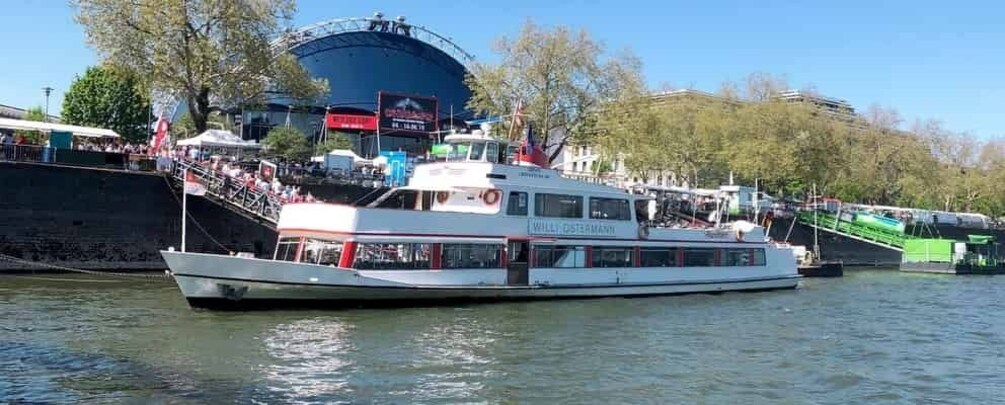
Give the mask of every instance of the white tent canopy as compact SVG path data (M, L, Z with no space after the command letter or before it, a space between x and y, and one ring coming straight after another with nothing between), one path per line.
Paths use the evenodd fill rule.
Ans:
M219 147L239 148L248 149L257 149L262 146L254 141L245 141L239 136L228 131L210 129L195 137L177 141L176 146Z
M16 119L0 118L0 128L19 130L38 131L46 133L57 132L71 132L74 136L93 137L120 138L119 134L113 131L108 129L70 125L45 122L41 122L21 120Z
M329 155L346 156L351 157L354 162L366 161L368 160L358 155L351 150L345 149L337 149L330 152L329 151Z
M354 165L359 165L364 164L372 162L371 161L360 156L355 153L351 150L345 149L337 149L328 153L327 155L340 156L344 156L352 158ZM323 155L319 156L312 157L313 162L325 162L325 156Z

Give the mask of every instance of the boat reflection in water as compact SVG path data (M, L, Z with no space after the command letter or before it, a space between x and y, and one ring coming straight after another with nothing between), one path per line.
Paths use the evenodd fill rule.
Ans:
M791 251L766 242L764 228L747 222L716 229L654 228L648 210L650 197L628 194L617 188L563 178L555 171L527 165L505 164L506 146L482 134L448 136L456 160L418 165L408 186L393 189L366 207L320 204L293 204L284 206L277 226L279 237L273 260L169 251L161 252L191 306L216 308L291 305L400 305L468 301L485 301L628 296L796 288L799 277Z

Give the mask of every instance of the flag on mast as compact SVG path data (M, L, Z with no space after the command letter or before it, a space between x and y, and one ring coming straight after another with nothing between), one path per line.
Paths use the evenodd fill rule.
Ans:
M184 193L198 196L202 196L206 194L207 190L206 186L201 180L196 177L194 173L190 171L186 171L185 175L184 186Z
M514 138L514 134L518 134L522 128L524 124L523 115L523 111L524 107L522 99L518 99L515 106L507 139L512 141Z
M548 157L538 144L534 140L532 125L528 123L527 127L526 136L518 150L518 160L520 164L538 166L538 167L547 168L549 163Z

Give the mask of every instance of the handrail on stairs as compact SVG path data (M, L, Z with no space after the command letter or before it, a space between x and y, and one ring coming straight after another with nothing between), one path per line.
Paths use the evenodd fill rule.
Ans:
M277 197L267 192L258 190L246 183L229 177L222 173L211 171L199 165L182 160L175 162L171 178L179 184L184 181L186 171L190 171L198 178L204 182L207 188L207 193L219 204L236 208L257 218L274 224L278 222L282 201Z
M801 212L797 213L796 220L801 223L828 232L860 240L880 246L891 248L897 250L901 250L908 235L894 233L875 229L862 225L840 220L840 218L831 214L817 212L815 219L812 212Z

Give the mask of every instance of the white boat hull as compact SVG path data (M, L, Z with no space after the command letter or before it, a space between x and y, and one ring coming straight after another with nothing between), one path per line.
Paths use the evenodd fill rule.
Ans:
M712 268L622 269L575 269L576 284L563 280L563 274L570 274L570 269L532 269L529 286L505 285L506 270L384 271L361 271L305 264L192 253L162 252L182 292L192 306L216 308L239 307L269 307L285 305L386 306L425 305L444 302L490 301L642 296L731 291L752 291L796 288L800 277L782 269L776 271L766 267L749 267L741 271Z

